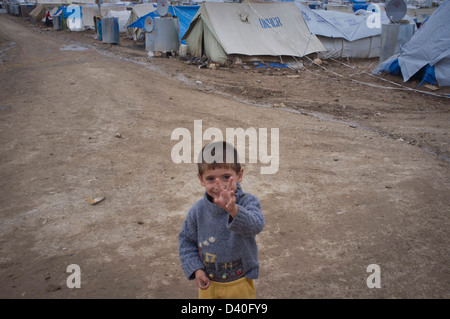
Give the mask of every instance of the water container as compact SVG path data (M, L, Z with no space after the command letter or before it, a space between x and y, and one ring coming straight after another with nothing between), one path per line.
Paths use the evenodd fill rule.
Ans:
M54 30L61 30L61 17L63 16L59 15L54 15L52 16L53 26Z
M13 15L20 16L20 5L16 4L10 4L10 13Z
M112 17L106 17L102 18L102 42L104 43L117 44L120 42L119 33L119 27L118 18Z
M145 34L145 50L151 52L155 51L155 45L156 37L156 33L152 32L148 32L146 33Z
M179 50L179 23L177 17L169 17L165 18L159 17L155 17L154 22L154 33L156 34L155 45L154 51L166 52L177 51Z
M36 5L26 4L20 4L20 12L22 17L29 17L32 10L33 11L35 9Z
M181 44L179 48L179 56L184 57L187 55L188 51L187 45L185 44Z
M400 52L401 47L412 37L414 33L414 29L415 25L408 23L403 23L397 24L389 23L387 24L382 24L381 36L380 53L379 61L382 62L386 60L392 56Z

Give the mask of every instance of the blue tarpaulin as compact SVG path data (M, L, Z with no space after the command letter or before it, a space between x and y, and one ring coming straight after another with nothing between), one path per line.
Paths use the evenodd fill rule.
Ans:
M363 0L350 0L350 3L351 1L353 7L353 11L355 12L361 9L366 10L369 5L370 4Z
M253 65L257 68L267 68L268 66L274 68L288 68L287 64L275 62L270 62L266 64L262 64L261 62L253 62Z
M419 87L425 82L434 85L438 84L435 73L435 67L428 64L416 72L412 78L421 80L418 86ZM383 71L390 74L398 76L402 76L402 72L399 63L398 58L393 58L395 59L384 61L380 66L378 71Z
M435 72L435 67L428 64L423 69L423 78L419 85L419 86L423 84L425 82L429 83L433 85L436 85L437 83Z
M77 11L75 7L68 7L62 6L58 8L58 9L54 15L57 15L61 10L62 14L62 18L64 19L66 19L69 17ZM81 10L78 10L80 17L82 16Z

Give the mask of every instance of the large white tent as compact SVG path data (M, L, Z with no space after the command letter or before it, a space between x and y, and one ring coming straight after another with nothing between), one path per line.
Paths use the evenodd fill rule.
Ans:
M226 3L204 2L193 19L187 31L183 37L186 41L189 51L192 55L201 57L204 53L213 61L220 64L225 64L230 55L239 55L245 57L270 57L290 56L299 57L320 51L326 50L314 34L309 31L298 9L293 2L275 3Z
M119 32L126 32L127 30L128 21L131 13L131 11L125 10L115 11L117 10L109 10L107 14L106 13L106 17L114 17L118 19L119 27Z
M313 10L301 3L295 2L311 32L316 35L328 51L320 54L322 58L338 57L367 58L378 57L380 53L381 35L381 24L390 22L385 12L369 12L362 9L360 14L348 13L329 10ZM379 14L379 23L373 23L371 20L371 15ZM404 17L413 25L414 21L408 17Z
M426 66L434 67L434 72L437 83L441 86L450 86L450 0L445 0L406 44L402 47L398 61L404 81L408 80L421 69Z

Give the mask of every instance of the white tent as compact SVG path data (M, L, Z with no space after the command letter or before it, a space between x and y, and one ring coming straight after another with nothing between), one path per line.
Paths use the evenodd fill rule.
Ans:
M119 32L126 32L126 27L128 24L128 20L130 16L131 12L132 11L125 10L119 11L113 10L109 10L106 16L107 17L113 17L118 18L119 28Z
M367 58L378 57L380 53L381 35L381 24L389 22L385 12L375 13L362 10L364 13L359 14L349 13L327 10L313 10L299 2L295 2L310 30L313 34L317 35L320 40L328 51L319 55L323 58L340 57ZM372 14L380 14L379 25L375 24L368 20ZM405 17L412 23L415 23L411 18Z
M95 29L94 20L94 16L98 15L98 6L96 5L83 5L81 10L82 12L82 16L83 22L86 28Z
M274 3L226 3L204 2L193 19L187 31L183 37L186 41L189 51L192 55L201 57L204 53L213 61L220 64L225 64L230 54L251 57L269 57L290 56L301 57L316 52L326 50L314 34L309 31L299 11L292 2Z
M407 81L415 74L425 66L429 65L434 68L435 78L440 86L450 86L450 0L445 0L406 44L402 47L398 61L404 81Z

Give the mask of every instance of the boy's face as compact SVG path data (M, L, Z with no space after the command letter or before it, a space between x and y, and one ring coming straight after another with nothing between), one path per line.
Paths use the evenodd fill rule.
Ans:
M206 169L202 175L197 174L201 184L205 189L208 195L214 198L219 198L220 190L225 189L229 181L230 177L233 177L232 188L236 192L237 183L242 181L243 172L243 168L241 168L240 172L236 173L233 169L229 168L219 168L213 169ZM216 183L216 179L219 179L219 184L222 189L218 189L218 185Z

